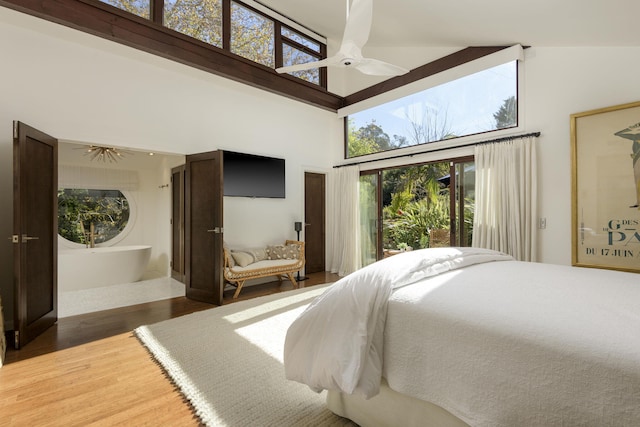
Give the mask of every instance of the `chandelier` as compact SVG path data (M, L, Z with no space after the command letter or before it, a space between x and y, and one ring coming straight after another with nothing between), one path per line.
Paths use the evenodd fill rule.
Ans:
M119 160L124 158L126 154L127 155L133 155L133 153L129 151L117 148L111 147L98 146L90 145L90 146L83 148L85 156L89 156L91 161L95 159L106 163L108 161L111 163L115 163Z

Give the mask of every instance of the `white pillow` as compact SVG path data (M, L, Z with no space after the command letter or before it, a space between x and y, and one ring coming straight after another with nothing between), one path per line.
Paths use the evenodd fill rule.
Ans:
M254 262L254 257L252 254L245 252L237 251L233 251L231 254L236 264L242 267L245 267L250 264Z

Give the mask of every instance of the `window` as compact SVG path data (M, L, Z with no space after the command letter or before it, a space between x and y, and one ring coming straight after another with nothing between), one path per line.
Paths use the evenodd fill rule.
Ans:
M452 160L363 172L360 178L360 206L361 248L363 266L378 260L401 251L426 248L471 245L474 208L475 167L472 158Z
M164 0L164 24L166 27L218 47L222 48L223 44L223 38L222 33L223 23L222 0Z
M239 1L225 0L99 0L109 5L147 19L155 19L155 23L175 31L268 67L273 68L320 60L326 57L326 44L317 40L325 40L319 36L314 39L313 33L257 2L250 2L251 7ZM290 73L290 75L322 87L326 88L326 70L312 69ZM162 10L162 17L151 18L151 10Z
M150 15L150 10L151 6L150 4L152 0L99 0L105 3L134 14L144 18L149 19Z
M324 58L324 49L321 44L286 27L282 27L281 32L282 40L283 62L283 66L288 66L317 61ZM311 69L293 72L288 74L321 86L324 78L319 67Z
M95 244L106 242L121 234L129 222L130 212L130 207L127 199L120 190L63 189L59 189L58 194L58 234L67 240L79 244L90 245L92 227Z
M512 61L423 91L349 116L347 122L347 150L346 157L352 157L423 144L454 138L498 130L517 126L517 61Z
M274 40L274 24L273 20L267 18L235 2L231 2L231 30L230 51L245 58L275 69Z

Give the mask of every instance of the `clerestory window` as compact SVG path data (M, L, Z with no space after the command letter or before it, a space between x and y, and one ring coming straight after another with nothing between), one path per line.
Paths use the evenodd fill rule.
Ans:
M163 11L155 19L165 27L270 68L274 68L319 60L326 57L326 45L319 36L314 38L313 33L259 4L249 0L245 3L232 0L98 0L100 1L146 19L155 20L153 10ZM327 88L326 69L311 69L292 73L290 75L315 85Z
M169 28L222 49L223 45L223 21L222 0L164 0L164 25Z

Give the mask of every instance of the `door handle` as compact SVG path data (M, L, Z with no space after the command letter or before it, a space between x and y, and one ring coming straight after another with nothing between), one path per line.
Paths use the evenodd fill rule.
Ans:
M212 233L219 234L224 232L224 229L221 227L214 227L214 229L211 229L207 230L207 232Z
M29 236L25 234L23 234L22 237L22 243L25 243L30 240L38 240L39 238L40 237L35 237Z

